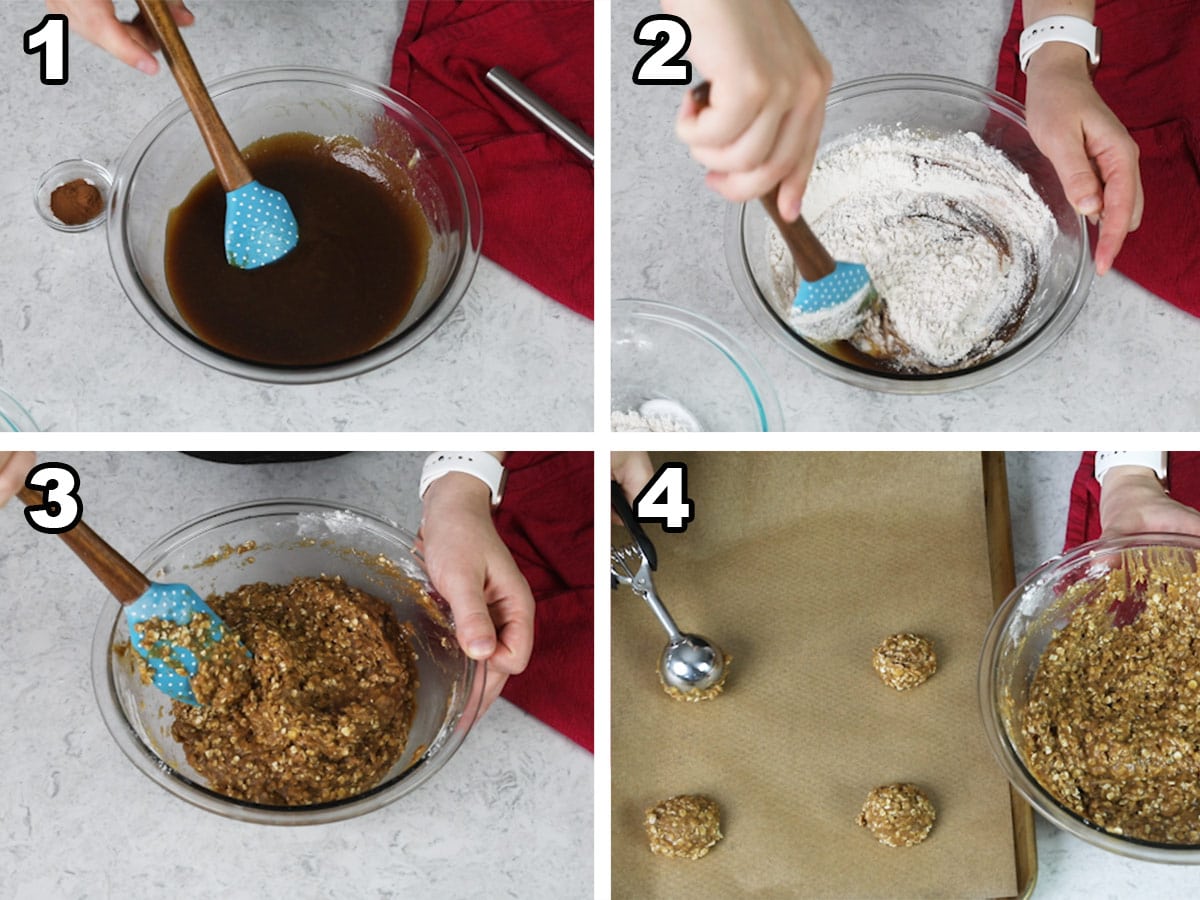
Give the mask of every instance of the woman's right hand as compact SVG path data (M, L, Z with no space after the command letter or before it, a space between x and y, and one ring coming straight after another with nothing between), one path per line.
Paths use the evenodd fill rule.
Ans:
M0 506L5 505L17 492L24 485L26 476L35 463L35 454L29 451L0 451Z
M140 14L127 24L117 18L113 0L45 0L50 13L65 14L72 31L108 52L130 66L151 75L158 71L159 65L153 54L159 49L158 42L144 25ZM168 0L167 4L177 25L183 27L193 24L195 18L181 0Z
M730 201L743 202L759 198L778 185L778 207L785 220L793 221L800 215L802 199L816 154L824 118L825 99L832 82L832 68L787 0L755 0L746 3L727 0L662 0L663 10L687 21L692 37L688 57L711 84L708 105L701 110L689 93L685 94L676 122L676 134L689 147L693 158L708 169L706 184Z

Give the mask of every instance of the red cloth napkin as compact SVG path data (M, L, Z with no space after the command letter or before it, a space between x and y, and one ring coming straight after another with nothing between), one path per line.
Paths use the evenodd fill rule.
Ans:
M593 84L593 7L591 2L525 2L521 0L410 0L403 28L395 47L391 85L417 102L441 122L462 149L479 184L484 212L483 253L549 296L591 319L593 313L593 168L485 83L484 76L491 67L502 66L566 117L594 135Z
M1100 486L1094 476L1094 450L1083 454L1072 484L1064 550L1069 550L1085 542L1098 538L1101 533L1099 508ZM1168 485L1172 498L1194 508L1200 508L1200 452L1171 452L1169 456L1168 475Z
M497 529L531 587L536 602L534 650L527 670L507 681L501 695L590 751L594 749L593 598L593 505L594 483L593 460L591 453L512 453L504 460L508 475L504 497L495 517Z
M1128 235L1114 266L1142 286L1193 315L1200 315L1200 160L1200 16L1194 0L1097 0L1095 22L1102 30L1101 62L1094 78L1097 91L1131 133L1141 152L1140 164L1146 209L1140 229ZM1023 102L1027 81L1019 69L1017 49L1023 22L1021 2L1017 0L1000 53L996 89Z

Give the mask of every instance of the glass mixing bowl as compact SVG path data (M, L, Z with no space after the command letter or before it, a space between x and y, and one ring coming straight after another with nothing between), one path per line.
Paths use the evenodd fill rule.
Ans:
M143 684L127 651L129 635L122 606L107 594L92 645L92 678L102 717L117 744L139 770L173 795L212 812L240 820L268 824L314 824L335 821L373 811L413 791L437 773L461 745L478 713L486 672L459 649L446 608L430 587L412 551L414 537L392 524L364 511L317 501L284 499L249 503L212 512L178 528L153 543L132 562L153 580L188 583L203 597L254 582L286 583L299 576L340 575L345 582L388 602L408 631L417 657L419 684L414 722L403 755L376 787L350 798L318 805L287 807L259 805L224 796L207 788L171 735L171 701L157 689Z
M164 272L164 249L168 214L213 167L191 114L181 98L168 105L136 137L117 165L110 201L107 232L109 251L120 284L141 316L157 334L190 357L229 374L275 383L311 383L353 377L393 361L432 334L454 310L467 288L476 267L482 236L481 204L476 182L461 152L438 122L411 100L391 89L336 71L312 68L264 68L224 77L207 87L235 142L242 146L265 136L302 130L324 136L347 135L410 166L416 196L426 215L432 238L425 278L410 309L393 333L371 350L350 359L326 365L288 368L235 359L199 340L179 314L169 293Z
M5 391L0 390L0 432L20 432L39 431L38 427L31 415L19 402Z
M620 298L612 303L612 410L616 412L643 412L648 415L665 414L705 431L778 431L784 427L777 395L760 364L731 334L703 316L660 302Z
M900 126L929 133L975 132L1007 155L1026 174L1055 217L1057 232L1050 252L1042 260L1038 286L1021 326L998 354L967 368L940 374L908 374L876 371L844 360L800 336L786 324L792 298L780 296L773 282L768 251L768 218L760 203L729 206L725 223L726 257L736 289L755 320L795 355L821 373L856 386L894 393L929 394L979 386L1008 374L1040 354L1065 332L1086 300L1094 274L1084 222L1067 200L1051 164L1036 148L1026 126L1021 104L992 90L952 78L923 75L889 75L857 80L834 88L828 96L822 140L823 147L867 126Z
M1062 805L1028 770L1021 721L1028 702L1029 690L1046 646L1067 622L1076 603L1089 602L1088 583L1099 583L1105 574L1120 566L1123 553L1151 554L1170 547L1182 552L1192 568L1200 561L1200 539L1184 535L1146 534L1091 542L1044 563L1015 588L995 614L986 633L978 672L978 689L986 736L992 751L1012 784L1046 820L1087 842L1105 850L1137 859L1155 862L1200 863L1200 845L1172 844L1146 841L1108 832Z

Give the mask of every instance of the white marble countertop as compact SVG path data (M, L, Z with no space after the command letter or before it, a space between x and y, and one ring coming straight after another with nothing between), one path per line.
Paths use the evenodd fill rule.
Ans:
M1035 900L1066 898L1129 900L1133 898L1153 898L1157 900L1181 900L1198 896L1200 876L1194 867L1139 862L1099 850L1035 815L1037 822L1038 873L1034 895ZM1080 458L1078 453L1036 452L1007 454L1007 463L1016 575L1018 582L1045 560L1062 552L1071 483Z
M700 170L672 134L681 87L632 85L634 63L648 50L632 41L635 24L656 7L641 0L614 0L612 22L613 219L612 242L612 296L660 300L704 314L739 337L764 366L780 397L787 427L794 430L1007 431L1191 430L1200 402L1179 390L1179 374L1200 366L1200 323L1118 274L1101 278L1074 324L1056 344L1019 371L978 389L925 397L887 395L843 385L810 369L759 327L736 294L725 261L722 229L726 202L704 188ZM994 83L997 52L1012 7L1008 0L965 4L934 0L883 0L871 3L794 2L832 66L836 84L872 75L912 72L948 75L988 86ZM1116 416L1110 400L1114 389L1120 390L1121 410Z
M0 385L26 406L42 429L61 431L591 431L593 420L593 323L557 304L484 257L461 305L430 339L383 369L346 381L320 385L280 386L247 381L212 370L178 352L148 328L125 296L113 272L103 229L67 234L52 230L40 220L31 198L39 176L54 163L81 155L112 169L129 143L154 114L179 96L165 65L155 77L142 76L74 35L69 42L67 86L41 85L37 57L21 53L21 33L36 26L46 11L42 1L0 3L0 31L9 43L0 58L0 107L6 114L0 145L0 312L6 327L0 335ZM239 71L271 65L312 65L342 70L386 85L406 3L401 0L304 0L240 2L193 0L197 23L184 34L200 71L208 81ZM128 18L136 10L131 0L119 0L118 11Z
M288 828L248 825L207 813L171 796L135 769L108 734L92 693L89 658L98 609L89 605L103 590L57 539L30 529L15 502L0 512L0 588L6 619L6 638L0 645L0 705L7 721L0 757L4 777L0 813L0 895L18 900L160 896L354 898L554 898L591 896L593 888L593 762L592 755L506 701L497 701L438 775L414 793L372 813L332 825ZM303 496L363 506L414 531L420 518L415 488L423 453L358 453L317 462L228 467L170 452L41 454L41 459L68 462L80 472L87 521L116 546L132 556L170 529L207 511L250 499Z

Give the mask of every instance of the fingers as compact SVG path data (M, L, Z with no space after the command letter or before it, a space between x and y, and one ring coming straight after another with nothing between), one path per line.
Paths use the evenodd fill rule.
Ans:
M449 605L453 614L457 639L463 649L472 659L487 660L497 650L497 637L484 595L482 574L469 570L454 569L444 573L436 580L438 589Z
M611 458L611 477L620 484L627 499L632 504L637 496L654 475L654 468L649 456L645 451L614 451Z
M20 451L9 453L0 453L0 506L2 506L17 493L24 484L25 478L29 470L35 464L35 454L29 451Z
M1130 138L1097 156L1097 165L1105 181L1099 237L1095 253L1096 272L1102 276L1110 270L1127 234L1140 226L1144 203L1138 163L1138 147Z
M83 36L124 63L146 74L155 74L158 70L158 64L151 51L157 47L145 32L133 25L120 22L112 13L107 17L89 16L89 22L77 29Z

